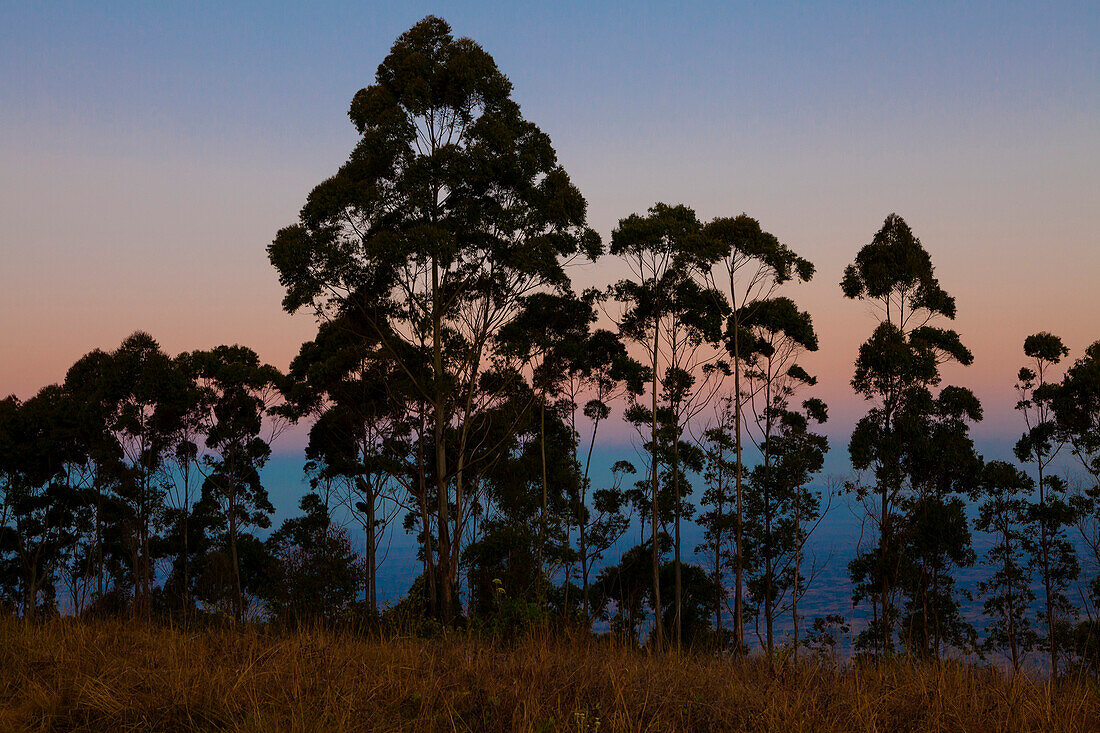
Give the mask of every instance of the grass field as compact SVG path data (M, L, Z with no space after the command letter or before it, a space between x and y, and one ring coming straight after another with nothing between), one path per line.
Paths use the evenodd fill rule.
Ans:
M315 631L275 634L256 629L187 631L114 622L54 621L30 628L11 618L0 620L0 731L37 730L134 731L159 730L307 731L388 730L654 731L677 730L826 731L1100 731L1100 688L1094 680L1065 680L1053 683L965 665L897 662L841 668L806 662L771 671L759 660L731 663L691 654L652 655L615 644L534 636L510 645L493 644L463 635L440 639L378 638Z

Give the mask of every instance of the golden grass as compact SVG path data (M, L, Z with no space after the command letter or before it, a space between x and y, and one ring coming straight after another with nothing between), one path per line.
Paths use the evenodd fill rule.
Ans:
M254 629L185 631L112 622L86 623L62 620L28 628L15 619L0 620L0 730L138 731L153 730L311 731L389 730L654 731L672 730L835 731L1100 731L1100 689L1093 680L1066 680L1054 684L959 664L888 663L835 669L810 663L787 667L775 675L756 660L735 664L687 654L651 655L613 644L535 637L504 647L459 635L447 639L375 638L315 631L275 634Z

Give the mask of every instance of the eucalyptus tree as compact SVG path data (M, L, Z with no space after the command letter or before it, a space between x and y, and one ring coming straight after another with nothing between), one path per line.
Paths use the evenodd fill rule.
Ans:
M723 624L723 608L726 601L724 568L734 567L735 559L732 549L737 516L730 508L734 506L733 479L736 472L734 432L735 432L733 398L728 394L714 405L714 417L703 431L699 442L704 454L705 463L702 478L705 487L700 502L706 509L699 514L697 522L703 530L703 543L697 547L696 552L707 556L714 585L719 589L714 600L714 617L716 645L720 654L726 642Z
M912 488L904 457L911 436L898 426L898 417L909 399L924 400L930 389L941 383L940 366L950 360L969 366L973 359L956 332L931 325L937 318L955 319L955 301L939 284L928 252L902 218L891 213L870 243L862 247L845 271L841 286L845 297L866 302L874 308L880 323L860 348L852 381L853 389L874 405L856 425L848 448L854 469L873 472L873 483L851 482L848 486L866 506L870 517L878 526L878 547L855 558L850 566L855 587L855 600L872 599L872 624L862 638L883 654L893 649L893 634L898 612L896 601L900 557L899 504L905 491ZM869 505L873 497L878 507Z
M134 590L135 612L148 615L151 591L154 579L154 541L163 519L165 491L159 477L165 460L171 455L188 402L189 389L187 376L150 335L143 332L134 332L113 352L92 351L72 366L66 377L66 385L77 403L85 405L84 426L96 425L95 450L104 473L111 475L111 498L117 512L112 527L100 529L117 532L125 550Z
M456 608L452 592L469 507L470 460L486 462L489 456L470 459L472 415L490 410L495 396L479 389L483 374L492 368L493 336L521 311L520 297L541 290L563 292L570 285L561 260L581 254L593 257L600 251L599 237L585 225L586 203L557 161L548 137L524 117L511 97L512 86L487 52L468 38L454 39L446 22L430 15L400 36L378 69L374 84L356 93L349 112L360 138L346 164L311 192L296 224L281 230L267 251L287 292L283 305L290 313L309 307L322 322L351 313L367 328L361 335L378 343L401 369L428 410L434 460L430 469L438 504L439 593L443 618L450 620Z
M161 469L166 491L166 516L168 528L166 536L162 539L166 554L175 553L171 571L164 585L172 603L178 603L186 613L192 610L192 543L197 530L201 532L202 528L193 527L191 522L194 506L201 494L206 453L205 433L209 428L212 404L215 397L211 389L201 386L202 352L184 352L175 357L175 366L183 375L180 417L176 424L176 435L171 439L172 447Z
M984 564L992 570L992 575L978 582L978 590L985 598L983 609L990 622L986 632L985 649L1001 651L1007 649L1014 671L1018 671L1024 653L1033 648L1037 640L1030 618L1030 610L1035 599L1027 549L1031 542L1029 534L1031 505L1030 501L1035 485L1031 478L1011 464L994 460L983 467L981 480L974 492L979 501L976 528L993 536L993 543L985 555Z
M498 339L498 353L511 360L515 368L528 372L536 397L539 415L539 455L541 479L541 501L539 507L538 567L540 574L545 573L544 554L546 545L549 496L546 420L548 411L557 412L551 400L564 400L565 391L569 385L568 374L571 362L584 347L590 335L590 327L597 317L592 297L578 298L571 292L560 294L540 292L522 298L522 312L500 332ZM576 473L579 469L576 459L575 412L571 407L569 467ZM573 494L579 493L579 483L574 475L568 483L577 487ZM551 419L561 419L564 415L556 414ZM557 490L565 488L559 483ZM560 407L571 406L568 402Z
M785 548L794 548L795 540L789 526L779 527L777 523L799 485L790 484L782 474L773 475L773 450L777 434L790 414L790 401L800 388L816 385L816 380L797 362L804 353L816 351L819 343L810 316L787 297L775 297L748 305L751 312L738 314L735 319L742 333L738 338L739 347L745 351L745 375L748 384L747 395L751 415L750 436L761 457L761 463L753 469L745 503L749 508L744 533L755 548L756 577L749 584L757 586L752 594L762 606L766 629L765 646L770 660L774 651L773 624L777 614L774 607L778 593L776 571L776 561Z
M76 439L85 458L86 482L92 494L93 510L92 535L85 550L87 567L94 583L92 594L93 602L102 599L107 591L108 576L121 581L127 573L133 578L132 567L123 572L124 563L119 519L125 515L125 509L116 492L125 471L123 450L112 431L111 413L115 406L112 392L114 361L109 353L97 349L78 360L67 372L63 387L73 398L70 404Z
M204 458L206 472L202 487L201 512L216 519L224 528L224 544L228 553L233 583L233 611L236 622L242 621L244 607L238 541L241 532L250 527L268 528L274 509L258 474L271 454L271 444L285 428L286 422L279 414L283 377L277 369L261 362L257 354L248 347L223 345L206 352L195 352L190 355L199 383L208 394L209 413L205 442L211 453Z
M1051 471L1051 465L1067 443L1066 433L1058 429L1054 401L1059 390L1058 379L1052 372L1069 352L1059 337L1047 332L1039 332L1025 338L1023 350L1030 363L1022 367L1018 374L1016 388L1019 398L1015 408L1023 415L1026 430L1014 447L1016 458L1022 463L1031 465L1035 472L1038 497L1032 508L1033 523L1037 536L1032 559L1043 586L1043 622L1045 633L1040 641L1048 652L1052 675L1058 672L1058 648L1061 624L1058 619L1073 612L1066 590L1079 571L1074 549L1066 534L1067 527L1075 521L1074 511L1068 499L1066 481Z
M565 615L575 612L577 598L570 606L566 587L552 587L557 569L573 561L566 530L571 516L571 500L580 477L572 460L573 438L560 403L538 410L528 410L512 435L512 443L483 475L479 502L481 509L476 535L464 550L463 559L469 577L471 614L484 614L498 607L497 588L503 590L510 599L532 604L541 611L555 611ZM516 399L525 402L530 399L531 386L516 381Z
M972 648L976 642L976 631L963 617L960 599L966 592L957 588L953 571L971 566L975 559L964 498L979 483L982 462L969 435L970 425L982 420L982 409L979 401L969 389L947 385L934 398L930 391L920 388L911 389L897 415L896 433L904 438L901 462L909 478L909 491L900 499L899 506L904 512L904 531L897 536L902 546L898 565L902 591L906 597L901 626L903 640L907 647L927 656L939 656L944 644L962 649Z
M1090 345L1082 356L1068 369L1062 382L1056 391L1052 402L1059 433L1070 444L1073 455L1091 478L1090 491L1094 494L1100 493L1100 340Z
M732 360L734 424L733 434L735 458L734 488L736 552L734 558L735 581L734 596L734 629L735 643L739 649L744 647L744 539L743 486L744 474L743 451L744 397L741 385L742 374L751 350L751 339L747 339L742 319L755 317L758 306L768 303L780 286L793 280L804 282L810 280L814 273L814 265L780 242L774 235L762 230L759 222L745 214L734 217L719 217L706 224L705 234L719 245L720 252L706 276L712 292L729 293L714 304L718 309L729 314L725 335L725 347Z
M709 381L715 373L713 357L695 358L702 344L718 341L724 313L721 294L703 285L700 273L708 271L720 252L714 240L705 236L694 211L683 205L671 206L658 202L643 215L635 214L621 220L612 235L609 253L622 259L635 279L623 279L611 286L609 292L624 308L618 323L623 337L644 347L648 361L650 401L648 409L633 398L626 419L636 424L649 423L651 538L655 637L659 646L665 642L661 615L659 530L662 525L659 458L661 443L660 424L664 422L667 445L671 447L668 472L671 479L676 578L680 576L680 519L683 512L683 474L679 465L681 438L689 413L707 400L708 386L695 384L697 368L707 367L703 377ZM673 603L676 639L679 643L679 603ZM663 420L657 400L663 397ZM681 583L675 583L674 591L679 598Z
M1089 484L1077 499L1080 528L1086 543L1100 565L1100 532L1095 531L1100 513L1100 340L1090 345L1082 356L1067 371L1054 396L1053 405L1059 434L1069 442L1073 454L1089 478ZM1091 582L1091 589L1094 602L1100 598L1100 576L1094 576Z
M639 395L644 391L645 370L640 363L628 355L624 344L617 334L605 329L598 329L587 334L581 341L572 343L565 355L562 392L573 438L573 461L581 467L579 447L581 441L577 416L578 410L591 422L582 468L578 494L573 498L573 522L578 531L577 553L582 581L582 607L586 622L590 617L589 585L592 567L626 530L627 522L624 512L626 496L622 488L623 477L636 473L634 466L625 460L614 463L612 485L595 491L592 496L593 506L589 507L590 471L600 426L611 416L611 404L626 394ZM587 292L584 296L594 303L597 294ZM582 407L579 402L585 395L589 398Z
M56 601L56 588L65 552L78 541L77 519L86 507L81 487L72 481L73 475L67 468L82 461L71 429L69 396L58 385L52 385L43 389L23 403L9 397L0 408L0 431L6 434L0 439L5 454L0 470L3 474L3 507L0 525L0 553L10 554L20 580L23 618L31 622L40 607L40 595L46 608L53 608Z
M775 462L772 473L779 477L778 484L786 495L786 521L790 526L790 558L784 564L784 573L779 577L786 577L790 590L790 606L793 634L792 654L797 661L800 642L800 618L798 605L816 574L813 568L808 576L803 574L805 546L830 508L831 496L823 508L821 501L821 492L810 488L809 481L822 470L829 445L827 437L812 430L811 425L823 426L828 420L827 405L817 397L802 401L802 410L785 410L781 418L782 426L771 447Z
M355 325L346 317L322 324L315 339L303 345L290 367L287 397L291 414L314 417L306 450L315 481L334 482L341 488L339 501L364 532L365 546L363 561L365 597L369 611L377 613L377 577L380 540L401 505L412 508L413 516L422 522L421 542L428 542L430 523L427 518L431 510L425 488L419 480L414 444L422 439L418 418L423 413L405 400L410 385L377 341L362 338L363 324ZM431 543L422 546L426 564L431 564ZM404 488L409 500L396 495Z

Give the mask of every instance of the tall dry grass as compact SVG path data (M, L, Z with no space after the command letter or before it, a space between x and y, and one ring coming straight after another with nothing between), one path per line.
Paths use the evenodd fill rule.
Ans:
M28 628L16 620L0 620L0 730L176 731L181 730L284 731L411 730L634 731L688 730L815 731L1100 731L1100 693L1094 680L1067 680L1053 684L964 665L891 663L835 669L811 663L789 666L774 674L756 660L733 664L686 654L653 655L608 643L533 637L506 647L463 636L434 640L401 637L382 639L315 631L275 634L253 629L192 632L114 622L86 623L62 620Z

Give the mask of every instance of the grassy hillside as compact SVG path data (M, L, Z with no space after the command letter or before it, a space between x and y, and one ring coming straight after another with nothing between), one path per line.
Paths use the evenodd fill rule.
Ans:
M462 636L445 639L373 638L309 631L279 635L251 629L191 632L110 622L88 624L62 620L26 629L18 620L0 620L0 730L233 730L237 731L538 730L608 731L617 730L888 731L982 730L1100 731L1100 688L1093 680L1068 680L1053 684L955 664L888 663L835 669L813 663L787 666L773 674L759 661L732 664L685 654L651 655L612 644L533 637L506 647Z

